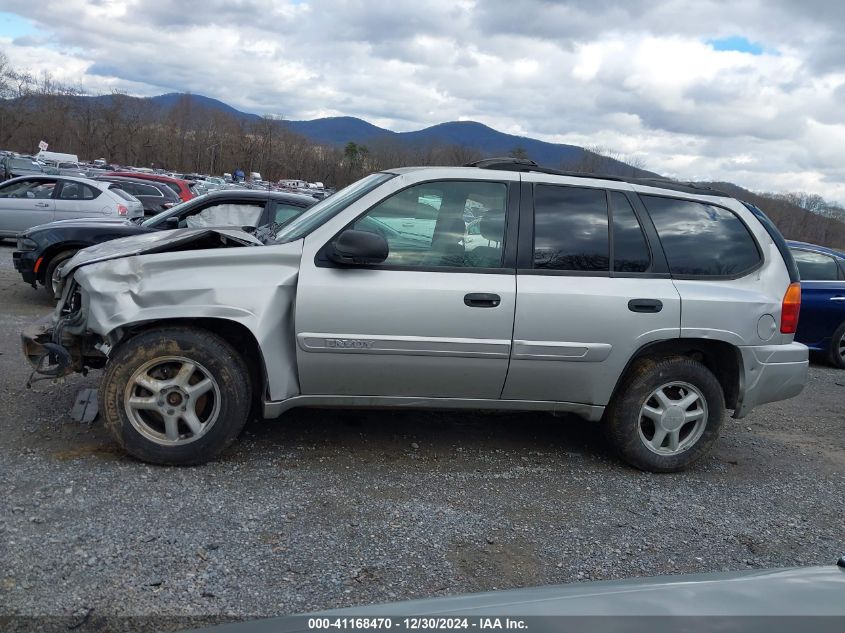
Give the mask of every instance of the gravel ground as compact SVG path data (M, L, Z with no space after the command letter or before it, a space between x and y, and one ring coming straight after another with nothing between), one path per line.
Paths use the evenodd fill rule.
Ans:
M90 426L73 422L67 415L78 389L97 385L99 373L24 388L29 369L19 351L19 329L51 309L45 294L25 286L12 268L9 243L0 248L0 389L2 395L0 477L0 615L77 617L78 631L96 630L97 616L196 616L220 621L466 592L634 576L832 563L845 551L845 527L841 504L845 478L845 373L819 363L811 367L811 382L800 398L760 408L743 421L728 420L715 453L688 473L655 476L627 468L609 453L595 424L540 414L294 411L278 421L251 423L240 441L215 463L189 470L146 466L118 452L98 421ZM159 628L179 628L175 620Z

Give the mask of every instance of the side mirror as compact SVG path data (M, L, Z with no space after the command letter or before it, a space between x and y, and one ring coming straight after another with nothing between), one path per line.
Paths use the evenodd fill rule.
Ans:
M328 256L330 260L336 263L345 265L366 264L375 264L383 262L387 258L389 251L388 243L383 236L371 232L348 229L341 233L338 237L330 246Z

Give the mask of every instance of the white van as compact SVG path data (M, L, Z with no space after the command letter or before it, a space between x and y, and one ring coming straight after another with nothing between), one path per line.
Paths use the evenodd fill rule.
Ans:
M63 162L79 163L78 155L73 154L45 151L42 150L36 155L36 159L42 161L52 161L56 163Z

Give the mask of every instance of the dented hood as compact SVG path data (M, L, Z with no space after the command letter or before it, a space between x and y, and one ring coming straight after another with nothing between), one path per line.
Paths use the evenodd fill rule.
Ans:
M81 266L97 262L136 255L166 251L177 247L181 250L190 250L191 242L208 244L208 238L216 238L221 246L262 246L263 243L251 235L241 230L220 228L199 228L195 229L178 229L142 234L109 241L81 250L64 265L60 272L62 279ZM208 248L208 246L198 246L198 248Z

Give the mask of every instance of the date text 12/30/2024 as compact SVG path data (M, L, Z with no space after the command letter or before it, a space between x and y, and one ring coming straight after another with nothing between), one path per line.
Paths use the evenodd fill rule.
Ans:
M328 630L335 629L358 630L388 629L403 630L431 630L435 631L446 630L527 630L528 626L524 620L519 618L497 617L404 617L400 618L382 617L362 617L308 618L308 630Z

